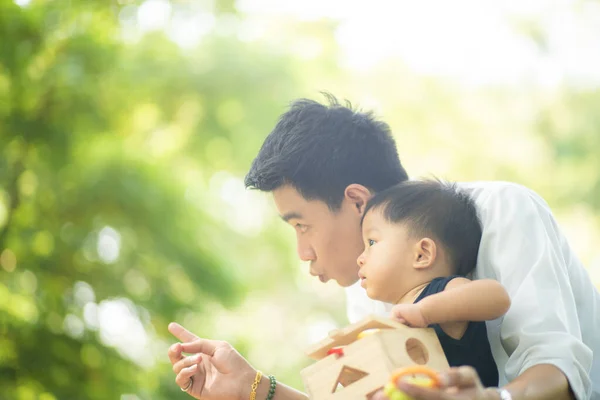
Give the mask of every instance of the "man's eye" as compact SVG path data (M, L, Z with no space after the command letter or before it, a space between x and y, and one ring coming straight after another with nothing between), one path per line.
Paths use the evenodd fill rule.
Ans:
M303 224L297 223L295 224L295 228L301 232L305 232L307 228L307 226Z
M369 246L373 246L376 242L374 240L370 239L368 241Z

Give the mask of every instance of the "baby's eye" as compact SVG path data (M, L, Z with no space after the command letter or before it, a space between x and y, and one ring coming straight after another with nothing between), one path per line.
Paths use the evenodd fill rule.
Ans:
M373 246L376 242L374 240L370 239L368 241L369 246Z

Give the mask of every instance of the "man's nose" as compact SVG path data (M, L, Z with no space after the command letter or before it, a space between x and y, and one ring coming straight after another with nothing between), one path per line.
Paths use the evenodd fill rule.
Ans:
M307 248L298 248L298 255L301 261L315 261L316 257L314 251L309 247Z
M310 245L310 244L304 242L299 239L297 242L297 249L298 257L303 261L314 261L316 260L316 256L314 251Z

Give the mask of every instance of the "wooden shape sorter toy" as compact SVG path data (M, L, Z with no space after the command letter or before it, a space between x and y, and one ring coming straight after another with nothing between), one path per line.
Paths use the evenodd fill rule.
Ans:
M367 400L377 391L385 386L394 370L405 367L417 365L425 366L435 371L441 371L450 367L433 328L412 328L390 319L376 316L370 316L358 322L341 329L330 332L328 337L308 349L307 354L317 362L303 369L301 375L309 398L315 400Z

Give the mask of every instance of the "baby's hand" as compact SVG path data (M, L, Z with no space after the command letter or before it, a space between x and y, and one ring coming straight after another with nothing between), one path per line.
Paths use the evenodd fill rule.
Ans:
M422 313L421 309L417 303L415 304L398 304L394 306L391 311L391 317L399 322L412 327L426 327L429 325Z

